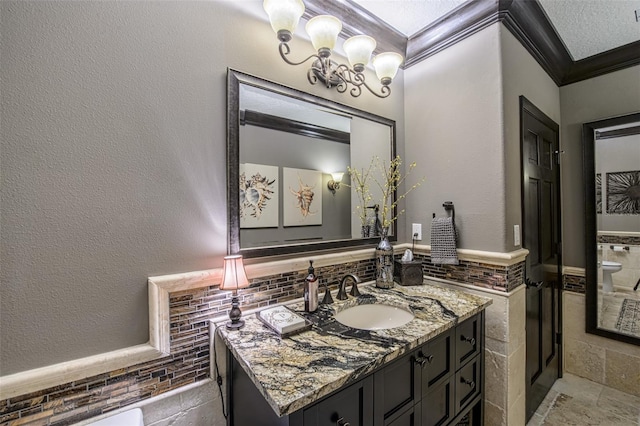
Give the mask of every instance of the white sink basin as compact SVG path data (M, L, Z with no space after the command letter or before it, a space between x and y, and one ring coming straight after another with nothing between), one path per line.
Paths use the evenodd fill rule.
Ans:
M406 324L414 318L414 314L405 309L394 306L382 304L363 304L348 308L339 312L334 316L335 320L344 325L354 328L368 330L378 330L399 327Z

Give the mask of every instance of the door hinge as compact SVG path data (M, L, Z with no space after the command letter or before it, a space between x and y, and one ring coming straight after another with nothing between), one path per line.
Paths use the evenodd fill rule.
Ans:
M562 344L562 333L558 333L560 332L556 333L556 344Z

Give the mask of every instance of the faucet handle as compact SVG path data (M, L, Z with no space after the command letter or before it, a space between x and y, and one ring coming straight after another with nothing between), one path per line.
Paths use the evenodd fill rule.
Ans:
M334 302L330 291L328 285L326 281L324 284L325 291L322 302L320 303L325 304L333 304Z
M354 297L357 297L361 295L357 285L359 281L357 280L353 280L353 283L349 294Z

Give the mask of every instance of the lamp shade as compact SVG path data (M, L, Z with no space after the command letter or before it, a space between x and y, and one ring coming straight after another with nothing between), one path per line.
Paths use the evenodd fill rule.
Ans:
M219 288L222 290L234 290L240 288L248 287L249 284L244 267L242 255L230 255L225 257L223 266L222 281Z
M344 175L344 172L335 172L331 173L332 178L335 182L339 183L341 182Z
M269 17L272 28L277 33L282 30L290 32L292 34L297 26L300 18L304 12L305 8L302 0L264 0L263 7Z
M373 63L377 76L384 85L389 84L396 74L403 60L403 56L394 52L386 52L374 56Z
M338 18L328 15L320 15L310 19L307 23L305 28L312 41L313 46L316 51L323 49L333 50L339 34L342 28L342 23Z
M349 38L343 43L343 48L352 67L358 72L362 72L364 68L369 62L373 51L375 50L377 43L372 37L364 35L358 35Z

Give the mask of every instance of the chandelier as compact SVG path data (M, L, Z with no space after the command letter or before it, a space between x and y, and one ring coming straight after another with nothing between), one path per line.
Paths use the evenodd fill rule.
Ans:
M350 65L340 64L330 58L343 25L338 18L328 15L315 16L308 21L305 27L316 53L299 62L289 59L290 49L288 42L292 39L293 33L305 9L302 0L264 0L263 6L269 17L272 28L276 32L279 42L279 54L287 64L297 66L312 60L311 66L307 72L307 78L312 85L321 82L328 88L335 87L338 92L343 93L350 88L349 93L354 97L360 96L363 87L376 96L382 98L389 96L391 92L390 85L398 70L403 60L403 56L394 52L386 52L375 55L371 61L380 83L379 92L367 84L364 71L370 60L377 43L372 37L365 35L357 35L349 38L344 42L343 47Z

